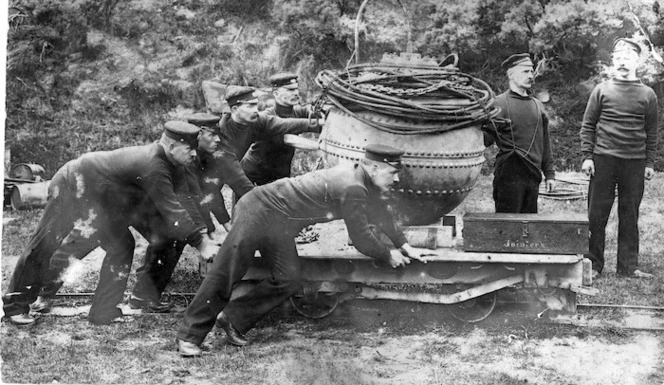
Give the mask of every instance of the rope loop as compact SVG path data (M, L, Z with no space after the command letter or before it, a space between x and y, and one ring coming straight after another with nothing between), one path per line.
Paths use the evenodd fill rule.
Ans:
M457 129L489 123L501 111L493 105L495 94L486 82L461 72L453 66L438 67L427 65L401 65L389 63L361 64L349 66L340 71L324 70L319 73L314 81L324 90L316 104L322 104L320 98L327 98L329 102L345 113L364 123L386 132L405 135L424 134L435 134ZM382 119L378 121L358 114L357 111L368 111L392 117L403 123L391 123ZM413 124L403 124L404 119Z

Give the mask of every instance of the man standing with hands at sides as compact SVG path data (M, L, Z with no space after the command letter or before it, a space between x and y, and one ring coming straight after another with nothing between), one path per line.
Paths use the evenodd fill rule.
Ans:
M544 174L547 192L553 190L555 174L553 163L547 115L541 102L530 95L531 89L534 81L533 64L528 53L511 55L501 66L506 69L509 82L509 90L495 98L495 105L501 108L499 118L506 119L507 124L484 126L484 143L487 148L495 142L498 147L495 164L493 187L493 195L496 213L537 213L537 207L540 183Z
M309 225L343 219L354 245L360 252L394 268L409 264L412 259L420 260L425 250L411 247L388 210L383 196L398 179L398 173L401 167L401 150L383 145L366 145L364 158L358 164L342 165L316 171L293 178L284 178L269 184L257 187L238 201L231 231L225 240L208 273L187 310L177 336L178 350L182 356L200 356L202 352L199 346L215 325L226 332L228 342L241 347L248 342L243 334L249 330L266 314L297 291L301 284L301 265L294 239L302 228ZM246 294L242 294L230 301L234 285L241 280L251 265L256 249L272 268L271 278L262 281ZM375 223L388 237L398 250L390 250L372 232L368 223Z
M284 142L284 134L272 138L255 142L243 158L241 164L248 178L257 185L262 185L291 175L291 165L296 148L302 148L297 143L290 145ZM268 108L264 112L269 115L284 118L296 118L315 119L321 116L314 117L311 105L300 105L298 77L295 73L278 73L269 78L275 103L273 107Z
M657 97L653 89L641 83L636 74L641 48L637 41L625 38L615 40L612 58L614 74L612 79L603 82L595 87L588 100L580 133L584 160L581 168L590 178L588 198L588 210L590 237L588 258L592 261L593 278L597 278L604 268L605 230L615 198L616 186L618 191L618 227L617 272L619 276L638 278L653 278L652 274L638 270L639 238L638 221L639 209L644 190L644 180L650 180L654 175L654 163L657 147L658 112L657 107Z

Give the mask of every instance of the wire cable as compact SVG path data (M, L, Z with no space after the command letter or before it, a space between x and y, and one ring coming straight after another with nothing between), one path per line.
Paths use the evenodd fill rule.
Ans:
M487 123L498 115L499 108L493 106L495 95L487 83L462 72L452 66L438 67L426 65L404 65L385 63L378 64L361 64L350 66L340 71L325 70L320 72L315 80L329 101L342 111L362 122L382 131L405 135L434 134ZM368 111L397 118L400 122L391 122L358 114L359 111ZM411 121L413 124L403 124L404 120Z

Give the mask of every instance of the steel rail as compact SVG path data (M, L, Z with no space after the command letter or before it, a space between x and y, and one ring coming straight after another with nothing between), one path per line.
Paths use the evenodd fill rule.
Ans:
M624 304L622 305L616 304L581 303L577 303L577 308L607 308L628 309L643 310L664 311L664 306L658 306L636 305ZM80 293L56 293L56 297L93 297L95 293L89 292L84 292ZM169 297L173 296L188 297L192 297L197 294L193 292L167 292L163 294ZM499 303L504 304L529 304L533 302L525 301L512 301L498 300ZM131 295L126 291L125 296Z

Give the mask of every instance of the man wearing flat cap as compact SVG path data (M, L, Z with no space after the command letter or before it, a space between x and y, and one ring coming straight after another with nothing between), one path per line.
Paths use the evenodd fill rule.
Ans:
M248 178L257 185L265 184L284 177L289 177L291 173L291 164L297 147L285 143L283 135L264 140L260 140L254 143L241 161L241 165ZM310 105L300 105L298 78L297 74L291 73L279 73L269 77L275 104L264 111L266 114L283 118L303 118L307 119L314 114Z
M200 345L214 326L224 330L229 343L240 346L248 342L243 334L253 327L262 317L297 291L301 284L301 265L294 239L301 229L309 225L343 219L354 246L358 251L394 268L410 263L411 259L421 259L424 250L411 247L388 210L383 196L398 179L402 150L383 145L367 145L364 159L358 164L337 166L312 172L293 178L283 178L272 183L257 187L242 198L237 204L232 227L201 286L187 309L177 336L179 353L184 356L196 356L201 354ZM242 279L252 262L257 249L272 269L271 278L262 281L247 293L239 295L229 302L235 284ZM369 223L374 223L389 237L397 250L390 250L372 232Z
M88 319L93 324L109 324L123 315L117 304L121 302L131 268L135 243L129 227L133 227L149 241L165 232L171 238L186 242L199 250L205 260L217 254L218 246L202 236L201 229L183 206L176 191L186 190L185 167L194 160L199 127L183 122L167 122L160 141L148 145L122 148L112 151L91 152L65 164L54 176L49 187L49 200L39 224L17 264L7 291L3 297L5 316L17 325L34 324L35 318L28 314L29 307L45 283L62 281L61 275L73 258L82 258L99 246L106 251Z
M255 89L251 87L231 86L227 89L226 100L231 110L230 115L225 113L220 122L221 137L220 150L214 156L219 158L224 182L232 186L239 186L234 191L238 199L255 185L246 175L240 163L252 144L260 140L267 140L282 137L286 134L297 134L305 132L320 132L323 121L311 121L305 118L289 118L285 119L259 112L257 106L258 100L254 95Z
M528 53L512 55L502 63L509 81L509 90L497 96L494 104L502 109L498 117L505 119L505 124L484 126L484 141L487 148L494 143L499 147L495 162L493 188L493 195L496 213L537 213L538 205L539 186L544 175L547 192L553 190L555 174L548 125L548 117L541 102L529 94L534 82L533 65Z
M192 208L187 207L188 212L193 212L192 217L200 218L205 225L204 235L214 240L215 225L211 218L212 214L226 230L230 230L230 217L226 209L221 191L222 179L215 164L216 160L213 155L217 151L220 140L219 116L207 113L200 112L186 116L187 122L195 125L200 128L197 141L196 158L187 169L188 187L188 194L180 199L183 205L191 201L196 205ZM127 304L132 308L139 308L149 312L169 312L172 306L166 302L160 302L161 295L170 281L173 272L187 243L173 239L167 239L160 242L155 242L150 244L147 249L143 265L137 269L137 282Z
M616 190L618 194L618 229L617 270L618 276L638 278L653 278L652 274L641 271L638 267L639 241L638 218L645 182L654 176L654 163L657 151L658 107L657 97L653 89L641 83L636 75L641 47L637 41L626 38L620 38L615 41L612 58L614 77L596 86L589 97L580 132L583 157L582 169L590 178L588 198L588 210L590 237L588 258L592 261L593 277L597 278L604 269L605 229L615 198Z

